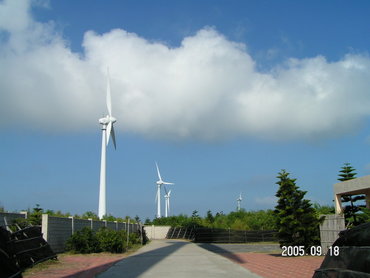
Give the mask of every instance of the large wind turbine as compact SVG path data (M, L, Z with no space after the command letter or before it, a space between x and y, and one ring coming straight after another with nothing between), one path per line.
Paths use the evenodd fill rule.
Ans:
M112 137L113 144L115 149L116 147L115 136L113 124L117 121L112 115L112 108L110 88L109 71L107 74L107 96L106 98L108 114L106 117L99 119L99 122L102 126L102 139L101 160L100 181L99 198L99 202L98 215L101 220L106 213L106 156L106 148L109 142L109 138Z
M167 193L166 187L164 187L165 191L166 194L164 195L165 201L165 217L168 217L170 213L170 197L171 191L170 189Z
M156 196L157 206L157 213L156 217L159 218L161 217L161 213L160 198L160 189L162 185L174 185L174 183L164 182L161 177L158 165L156 162L156 166L159 180L156 182L157 186L157 192Z
M239 198L237 200L237 211L240 211L241 207L240 205L242 200L241 194L240 192Z

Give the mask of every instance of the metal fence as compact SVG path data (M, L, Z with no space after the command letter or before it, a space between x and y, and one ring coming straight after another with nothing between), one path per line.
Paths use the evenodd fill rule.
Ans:
M195 228L183 227L173 227L171 228L170 228L166 236L167 239L184 239L193 240L195 235Z
M197 228L175 227L177 228L172 228L168 231L167 236L168 239L187 239L191 240L195 242L210 243L239 243L258 242L262 242L277 241L277 236L276 238L277 231L272 230L264 231L252 231L236 230L226 229L204 228Z

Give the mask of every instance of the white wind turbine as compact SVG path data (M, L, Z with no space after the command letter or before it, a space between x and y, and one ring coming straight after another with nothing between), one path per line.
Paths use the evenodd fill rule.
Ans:
M237 211L240 211L241 207L241 200L242 202L241 192L237 200Z
M157 186L157 192L156 196L157 206L157 213L156 217L159 218L161 217L161 213L160 198L160 189L162 185L174 185L174 183L164 182L161 177L158 165L156 162L156 166L159 180L156 182Z
M106 213L107 215L106 208L106 148L109 142L109 138L112 137L113 144L115 149L116 147L115 136L113 124L117 121L112 115L112 108L110 88L109 72L108 70L107 77L107 96L106 98L108 114L106 117L99 119L99 122L102 126L102 138L101 161L100 179L99 198L99 202L98 215L101 220Z
M165 201L165 217L168 217L170 213L170 197L171 191L170 189L167 193L166 187L164 187L165 191L166 194L164 195Z

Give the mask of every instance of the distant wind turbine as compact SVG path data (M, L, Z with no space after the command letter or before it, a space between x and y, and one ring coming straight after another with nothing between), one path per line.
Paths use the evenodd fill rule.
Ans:
M164 187L165 191L166 194L164 195L165 201L165 217L168 217L170 214L170 197L171 191L170 189L167 193L166 187Z
M162 185L174 185L174 183L164 182L161 177L159 169L157 162L156 164L157 172L159 180L156 182L157 186L156 200L157 204L157 213L156 217L159 218L161 217L161 213L160 198L161 198L160 194L160 190Z
M240 192L239 198L237 200L237 211L240 211L241 207L241 203L242 199L241 194Z
M117 121L112 115L112 108L110 88L109 71L107 73L107 95L106 99L108 114L106 117L99 119L99 122L102 126L102 138L101 161L100 179L99 198L99 202L98 215L101 220L106 213L107 215L106 208L106 148L109 142L109 138L112 137L113 145L116 150L116 145L114 129L113 124Z

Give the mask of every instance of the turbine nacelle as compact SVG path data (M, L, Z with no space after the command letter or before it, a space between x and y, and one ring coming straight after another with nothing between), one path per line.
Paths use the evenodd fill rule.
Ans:
M160 180L155 183L158 185L174 185L174 183L165 182L161 180Z
M242 201L242 197L240 192L239 199L238 197L237 201Z
M109 124L110 122L115 123L117 121L116 118L108 115L106 117L102 118L99 119L99 123L105 125Z

